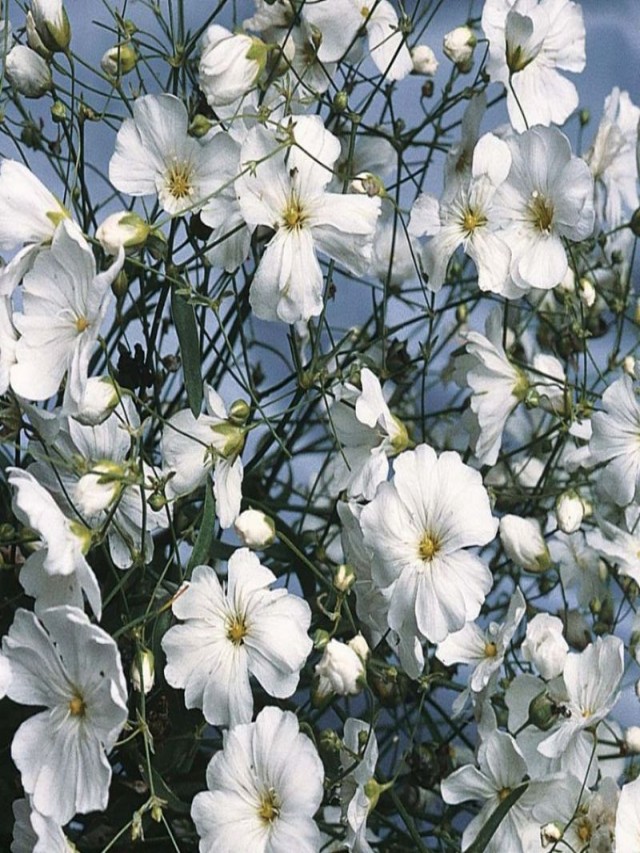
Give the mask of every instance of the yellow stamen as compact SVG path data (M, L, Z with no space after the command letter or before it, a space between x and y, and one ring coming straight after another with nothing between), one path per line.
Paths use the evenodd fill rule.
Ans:
M511 788L505 787L499 791L498 796L499 800L502 801L508 797L511 792Z
M78 695L74 695L69 703L69 711L71 715L75 717L84 716L86 711L86 705L82 697Z
M262 794L258 811L258 815L263 822L267 824L271 824L279 817L280 811L280 800L275 790L272 787Z
M462 221L462 227L466 232L468 236L478 228L487 225L487 218L481 213L471 209L467 209L464 214Z
M433 534L429 532L425 532L422 537L419 544L419 555L422 560L427 561L431 561L438 552L440 548L440 543L437 537Z
M487 642L484 649L486 657L492 658L496 657L497 653L497 645L492 642Z
M191 181L192 173L192 168L190 164L176 161L169 169L167 177L167 184L170 194L177 199L182 199L188 197L193 194L193 189Z
M242 616L235 615L235 616L227 622L227 637L234 645L238 645L242 644L245 636L247 635L248 631L246 624Z
M532 194L528 207L528 211L531 221L539 231L546 234L550 233L554 215L554 208L550 201L543 196L536 190Z
M76 318L75 325L77 332L80 333L84 332L90 325L89 320L84 316L80 316Z
M290 230L298 229L305 223L306 219L303 207L298 200L292 197L289 201L287 206L282 215L282 218L286 227Z

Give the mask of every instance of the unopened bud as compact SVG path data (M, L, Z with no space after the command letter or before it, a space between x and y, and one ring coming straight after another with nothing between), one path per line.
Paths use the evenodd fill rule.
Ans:
M349 591L355 582L356 577L352 567L347 564L341 564L338 567L334 575L333 582L334 587L338 592L345 593Z
M188 131L189 135L199 139L205 137L209 132L213 126L213 122L201 113L197 113L194 117L189 126Z
M561 840L563 833L561 827L554 823L550 822L541 827L540 836L541 843L544 848L555 844Z
M229 406L229 420L234 424L241 425L245 424L249 417L251 410L249 405L244 399L237 399Z
M115 46L105 52L101 60L101 69L110 77L117 78L125 75L131 72L137 64L138 56L136 49L130 42L126 42Z
M155 662L153 653L147 649L141 649L136 655L132 664L130 674L133 688L138 692L143 692L146 696L151 690L155 681Z
M121 247L133 251L142 248L146 242L151 230L150 226L137 213L126 211L109 215L96 230L96 238L100 243L106 254L113 256L117 256Z
M343 89L334 96L333 103L334 110L337 112L344 112L348 107L348 95Z
M5 60L5 70L6 76L12 86L17 92L25 97L35 99L39 98L51 89L53 84L51 73L48 63L37 53L29 47L22 45L15 45L8 53Z
M61 3L54 0L32 0L30 14L32 18L32 25L39 39L46 49L51 52L67 52L71 38L71 30L66 11Z
M57 99L52 106L50 111L52 120L55 123L62 123L66 121L67 115L66 105Z
M590 308L594 306L597 296L597 292L592 282L588 278L584 277L579 281L579 296L585 307Z
M264 513L258 510L249 509L240 513L234 524L234 529L239 538L245 546L254 549L262 549L267 547L274 542L276 533L274 521Z
M350 183L350 188L352 192L360 194L365 194L370 197L383 197L387 194L384 185L380 178L374 174L369 172L361 172Z
M563 493L558 497L555 510L558 527L563 533L570 534L575 532L580 528L584 515L584 505L581 498L578 493L573 490L570 490Z
M475 47L477 43L477 39L473 31L467 26L460 26L446 34L444 38L443 49L444 53L451 61L455 63L460 72L465 73L471 69L473 62L473 55Z
M428 45L417 45L411 51L411 57L413 65L413 73L428 76L433 76L436 72L439 64L433 51Z
M558 716L558 709L557 705L551 698L545 690L531 700L529 707L528 723L543 731L549 730L554 724Z

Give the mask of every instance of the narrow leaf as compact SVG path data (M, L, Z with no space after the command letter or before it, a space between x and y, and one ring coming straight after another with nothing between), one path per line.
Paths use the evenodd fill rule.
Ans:
M483 826L472 844L466 849L465 853L484 853L498 828L510 810L523 794L529 785L527 781L514 789L500 803Z
M189 577L195 566L208 563L214 530L215 518L215 502L212 491L210 479L207 479L205 487L205 499L203 509L202 519L199 532L191 554L187 569L187 577Z
M188 402L192 413L196 418L200 415L203 396L203 391L199 342L199 331L193 306L173 288L171 292L171 310L179 342L184 379Z

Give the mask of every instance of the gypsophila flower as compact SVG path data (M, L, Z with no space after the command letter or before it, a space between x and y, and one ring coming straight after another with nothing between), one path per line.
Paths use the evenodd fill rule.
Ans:
M201 840L200 853L214 853L219 850L240 853L249 849L254 853L288 853L293 849L306 853L315 853L319 847L319 833L313 817L323 799L323 766L311 741L299 731L298 722L294 714L271 706L261 711L254 723L240 724L225 734L223 749L214 755L207 769L207 791L197 794L193 800L192 816Z
M300 671L313 645L307 634L311 617L307 602L283 589L269 589L276 579L272 572L260 563L256 555L246 549L239 549L228 560L228 581L223 588L213 569L206 566L196 567L189 583L173 601L173 613L185 623L174 627L165 634L162 643L167 659L165 677L172 686L184 689L186 707L201 707L209 724L234 726L252 720L253 702L249 678L252 674L270 695L280 698L291 696L297 687Z
M65 824L77 813L84 813L106 808L111 771L106 755L113 747L127 717L127 694L117 646L110 636L100 628L91 624L85 614L72 606L50 608L38 617L24 610L18 610L8 634L3 638L3 652L10 662L12 677L8 695L16 702L45 708L21 724L12 742L12 757L22 776L23 787L30 796L34 807L44 816Z

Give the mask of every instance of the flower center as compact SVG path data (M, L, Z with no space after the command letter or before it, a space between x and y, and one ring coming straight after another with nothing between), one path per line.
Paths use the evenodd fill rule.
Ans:
M83 698L79 695L75 694L69 702L69 713L74 717L83 717L86 712L86 705Z
M464 212L461 222L461 226L468 236L472 234L477 228L485 226L487 223L486 217L480 212L470 208L467 208Z
M493 642L486 642L484 650L485 656L489 658L494 658L497 654L497 645Z
M79 334L83 332L90 326L90 322L86 317L81 315L77 317L75 321L75 325L76 329Z
M503 787L498 793L498 797L500 801L502 801L508 797L511 792L511 789L507 787Z
M190 164L186 162L181 162L176 160L169 168L167 176L167 186L170 193L175 199L183 199L192 195L193 189L191 180L192 176L192 168Z
M530 220L541 233L549 234L553 223L554 212L554 208L551 202L536 190L534 190L528 205L528 211Z
M270 788L261 795L258 814L263 823L270 825L279 817L281 805L280 800L274 788Z
M431 561L438 552L440 550L441 544L437 536L428 531L425 531L419 543L419 555L422 560L427 562Z
M287 206L283 212L282 217L285 227L289 230L293 230L301 228L304 224L306 220L306 216L303 207L298 199L293 196L289 200Z
M586 842L590 840L592 835L591 826L589 822L585 817L579 821L577 832L578 836L582 842Z
M245 620L242 616L235 614L227 623L227 637L233 644L237 646L242 644L244 639L248 632Z
M361 8L361 16L365 19L369 17L371 11L369 7L367 5L363 5Z

